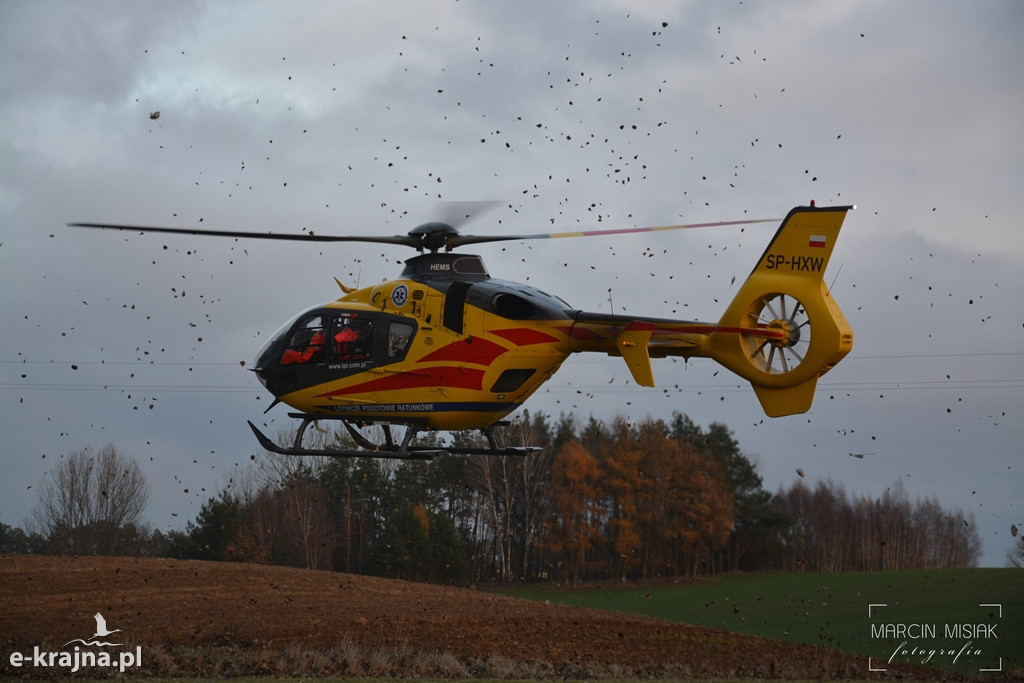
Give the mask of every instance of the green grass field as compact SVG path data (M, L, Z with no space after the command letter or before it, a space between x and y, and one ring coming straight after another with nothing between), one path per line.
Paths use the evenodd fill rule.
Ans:
M880 669L896 651L895 661L919 662L964 672L1001 667L1003 672L1024 669L1024 569L962 569L824 574L774 574L732 575L645 587L627 586L560 590L543 588L502 591L519 597L643 615L791 641L808 643L870 656ZM947 639L946 629L962 629L969 624L972 632L961 632ZM871 633L886 624L890 625L888 633Z

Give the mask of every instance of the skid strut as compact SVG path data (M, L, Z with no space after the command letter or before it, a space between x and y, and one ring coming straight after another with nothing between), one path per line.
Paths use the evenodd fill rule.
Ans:
M415 436L426 429L422 424L412 422L403 424L405 430L400 443L396 443L392 430L393 423L359 423L363 426L370 424L380 424L384 436L383 443L376 443L367 438L352 421L340 417L291 413L290 416L301 420L291 447L282 447L265 435L250 421L248 423L261 446L268 451L283 455L341 457L368 457L390 459L430 460L439 455L472 455L523 456L541 450L537 447L497 447L492 425L480 429L488 443L487 447L475 448L471 447L421 446L413 444ZM341 422L359 449L310 449L302 445L306 431L310 425L319 430L318 422L327 420Z

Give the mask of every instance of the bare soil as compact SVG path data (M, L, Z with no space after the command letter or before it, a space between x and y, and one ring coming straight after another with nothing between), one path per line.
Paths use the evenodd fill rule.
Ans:
M68 671L10 666L11 652L31 653L34 646L57 651L76 638L89 639L96 625L93 615L99 611L127 648L141 646L144 664L132 676L291 675L369 675L467 677L645 677L649 676L842 679L870 677L866 658L819 648L635 616L520 600L471 589L418 584L345 574L260 565L155 559L77 557L0 556L0 675L22 677L64 677ZM934 669L890 668L887 677L935 679ZM89 677L108 674L91 670Z

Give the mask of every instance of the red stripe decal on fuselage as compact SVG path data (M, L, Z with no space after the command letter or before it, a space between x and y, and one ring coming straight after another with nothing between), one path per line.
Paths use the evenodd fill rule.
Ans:
M508 350L501 346L481 337L467 337L467 338L435 350L421 358L417 362L463 362L486 366L492 365L493 361Z
M395 374L317 395L315 398L320 398L365 393L391 391L437 386L478 391L482 390L484 370L440 366Z

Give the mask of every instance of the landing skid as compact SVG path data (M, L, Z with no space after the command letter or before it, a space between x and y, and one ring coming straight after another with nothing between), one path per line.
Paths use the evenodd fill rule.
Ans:
M281 447L265 435L251 422L247 422L264 450L283 455L298 456L320 456L341 458L356 457L366 457L388 459L429 460L441 455L524 456L541 449L537 447L497 447L492 429L505 423L499 423L479 429L487 439L488 447L477 448L420 446L412 443L416 434L427 429L423 426L413 422L405 424L405 432L400 443L396 443L391 432L392 423L360 423L360 425L380 424L384 434L384 443L375 443L366 438L352 422L344 418L291 412L290 416L302 420L291 447ZM303 447L302 442L308 427L324 420L341 422L359 448L355 449L312 449Z

